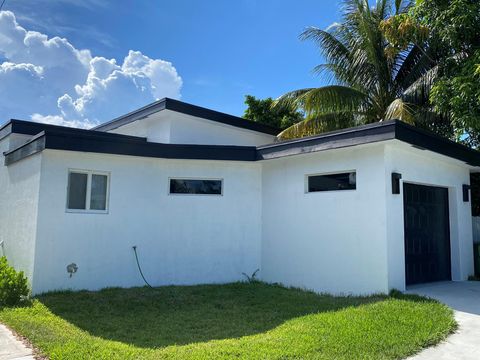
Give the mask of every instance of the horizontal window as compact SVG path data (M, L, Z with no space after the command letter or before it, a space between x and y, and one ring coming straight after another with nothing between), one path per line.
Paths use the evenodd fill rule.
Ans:
M170 179L170 194L189 194L212 195L222 195L222 180L198 179Z
M106 212L107 210L109 178L108 174L89 171L78 170L70 170L68 178L67 203L67 210L76 211Z
M356 172L345 172L347 173L342 173L319 175L312 175L308 176L308 192L332 191L339 190L352 190L356 189Z

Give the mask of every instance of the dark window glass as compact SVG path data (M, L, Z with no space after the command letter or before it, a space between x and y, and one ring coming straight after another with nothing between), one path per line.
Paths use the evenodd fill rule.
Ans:
M349 190L356 189L356 172L350 172L348 173L342 173L323 175L314 175L308 177L308 192L328 191L339 190Z
M91 182L91 189L90 210L106 210L107 192L107 183L108 179L106 175L101 175L93 174Z
M207 180L185 179L170 179L170 194L207 194L222 195L222 180Z
M86 209L86 198L87 184L88 174L71 172L69 175L68 192L68 209Z

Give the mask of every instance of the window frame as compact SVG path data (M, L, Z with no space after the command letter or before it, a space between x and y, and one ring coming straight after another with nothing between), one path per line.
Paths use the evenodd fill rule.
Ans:
M332 192L348 192L355 191L358 189L357 176L357 172L356 168L351 170L346 170L327 172L318 173L306 174L304 178L304 188L305 194L327 193ZM355 188L353 189L335 189L329 190L313 191L309 191L309 179L310 177L319 176L324 176L341 174L345 174L347 173L355 173Z
M168 177L167 186L167 194L170 196L200 196L204 197L207 196L220 197L224 196L224 179L222 178L197 177L174 176L170 177ZM170 189L171 187L171 180L191 180L220 181L221 183L221 190L220 194L207 194L185 193L171 193Z
M69 168L67 172L66 197L65 205L66 213L80 213L103 214L109 214L109 204L110 182L110 177L111 173L107 171L89 170L81 169ZM71 173L78 173L87 175L86 202L86 209L72 209L68 208L70 184L69 178ZM99 175L107 177L106 190L106 197L105 210L100 210L90 209L91 205L92 175Z

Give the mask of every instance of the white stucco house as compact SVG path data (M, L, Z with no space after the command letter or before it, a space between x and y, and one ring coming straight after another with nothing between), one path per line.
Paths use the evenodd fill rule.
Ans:
M259 269L258 276L261 280L310 289L319 292L359 294L386 292L393 288L403 290L410 284L443 280L463 280L473 273L472 226L469 192L470 173L480 170L480 153L398 121L389 121L291 141L274 142L277 130L233 116L170 99L164 99L89 130L85 130L12 120L0 127L0 150L3 158L0 167L0 250L17 269L25 270L34 294L59 289L97 289L116 286L127 287L143 285L132 248L136 246L144 275L152 285L218 283L237 281ZM66 268L74 263L78 270L72 274Z

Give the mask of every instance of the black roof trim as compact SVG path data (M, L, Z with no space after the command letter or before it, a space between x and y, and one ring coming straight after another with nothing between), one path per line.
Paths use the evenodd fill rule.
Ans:
M395 120L396 127L395 138L399 140L410 144L415 147L427 150L462 161L472 166L480 166L480 151L473 149L440 136L436 135L435 133L424 130L410 125L398 120Z
M11 122L9 122L0 127L0 140L1 140L7 136L11 133L12 133L12 126Z
M147 142L145 138L115 134L99 131L86 130L25 122L16 120L0 128L0 135L4 130L14 132L11 128L15 128L26 133L40 126L44 129L25 144L15 149L5 152L5 164L8 165L45 149L51 149L149 157L180 159L217 160L249 161L266 160L327 150L391 140L398 140L419 148L432 151L467 163L473 166L480 166L480 152L434 134L395 120L378 123L326 133L320 135L257 147L247 146L169 144Z
M388 122L378 123L324 133L319 135L281 142L258 147L257 160L265 160L294 155L352 146L387 140L391 140L395 138L395 130L396 122L390 121Z
M409 144L415 147L434 152L462 161L472 166L480 166L480 151L469 148L463 145L437 135L433 133L410 125L398 120L392 120L371 124L330 132L319 135L257 147L257 160L264 160L331 149L341 148L351 146L395 139Z
M221 123L241 128L276 136L281 130L276 128L224 113L205 108L169 98L162 99L122 116L95 127L91 130L106 131L112 130L127 124L144 118L150 115L163 110L169 110Z
M12 119L8 122L0 127L0 140L11 133L15 133L29 135L36 135L46 130L54 130L66 132L70 133L74 132L78 134L86 134L97 133L100 137L101 135L109 137L122 138L146 142L146 138L134 136L109 133L98 131L56 125L46 124L36 122L14 119Z
M256 148L247 146L207 145L167 144L148 142L143 138L127 137L116 134L94 131L87 131L86 134L83 130L68 128L62 129L47 129L34 136L26 143L15 149L5 152L5 165L9 165L26 157L48 149L73 151L149 157L179 159L214 160L255 161L256 157Z

